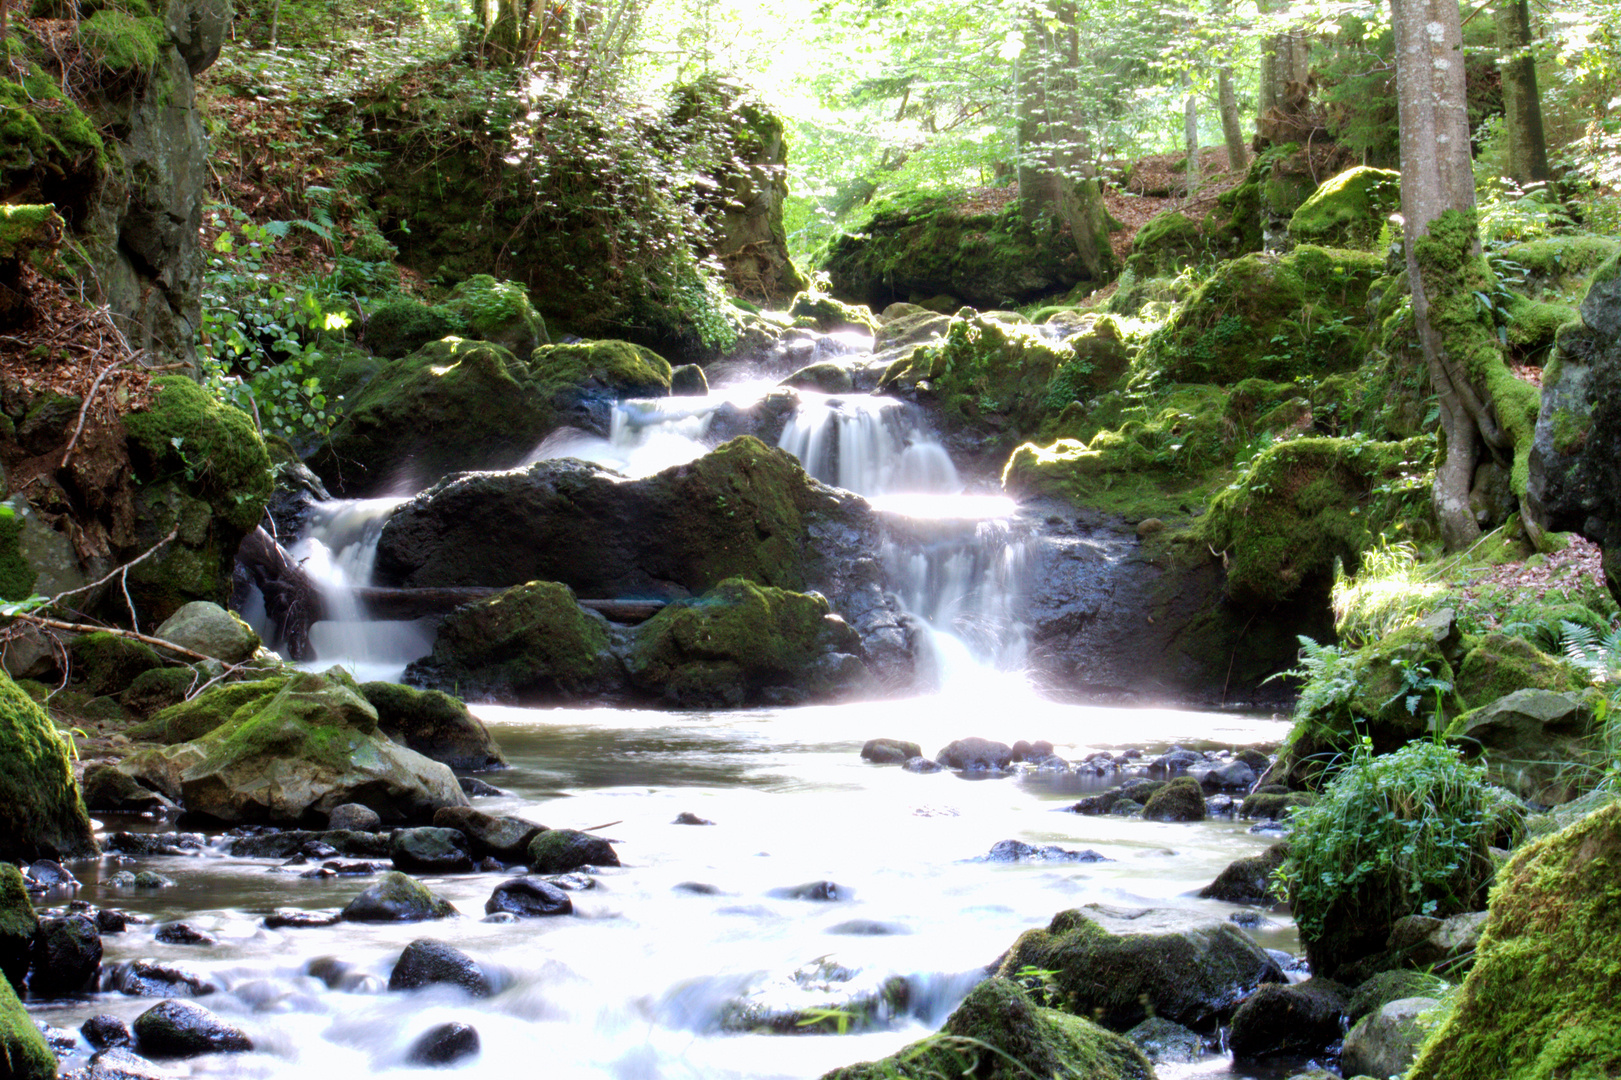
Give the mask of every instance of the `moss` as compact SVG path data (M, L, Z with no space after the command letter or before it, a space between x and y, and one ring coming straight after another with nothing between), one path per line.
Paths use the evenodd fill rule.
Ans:
M502 345L520 356L549 341L545 322L536 311L524 286L519 282L499 280L489 274L476 274L456 285L443 306L465 324L469 336Z
M41 177L64 177L83 172L88 166L95 175L106 170L105 146L93 121L74 103L65 97L56 81L34 66L23 79L0 79L0 185L8 194L8 201L57 202L59 210L65 211L59 198L35 199L29 196L43 193Z
M78 24L81 45L105 71L118 75L129 74L147 75L156 68L169 41L168 31L161 19L152 16L140 17L112 8L103 8Z
M1506 323L1507 344L1523 354L1551 347L1559 330L1564 326L1579 320L1579 314L1575 306L1562 303L1530 300L1516 293L1512 295L1506 305Z
M888 1058L832 1070L822 1080L922 1080L927 1077L972 1076L992 1080L1011 1080L1015 1077L1085 1078L1089 1080L1150 1080L1154 1071L1140 1049L1129 1039L1106 1030L1081 1017L1036 1005L1014 979L997 977L981 982L958 1006L939 1033L907 1047Z
M462 333L466 328L465 318L447 306L431 306L412 299L397 299L380 304L368 317L365 328L365 343L375 354L390 359L401 358L431 342Z
M1124 270L1135 278L1144 280L1162 276L1175 276L1183 269L1196 263L1206 254L1207 242L1200 227L1180 211L1168 210L1155 215L1141 227L1134 238L1132 252L1124 264Z
M186 666L173 666L146 671L132 680L119 699L124 708L138 715L146 715L182 702L189 691L203 685L208 679L197 670Z
M6 504L0 504L0 599L12 601L24 600L33 595L38 575L36 570L22 556L19 545L22 523L13 507Z
M846 304L827 295L811 292L803 292L794 297L787 313L797 321L806 319L808 327L824 332L854 331L874 335L878 333L878 324L870 309L861 305Z
M1203 821L1206 816L1206 807L1202 789L1198 781L1186 776L1173 780L1150 797L1144 807L1143 815L1146 820L1174 822Z
M1240 818L1255 819L1282 820L1290 815L1295 809L1312 805L1316 802L1314 794L1303 792L1267 793L1254 792L1245 796L1239 812Z
M1412 997L1438 997L1449 985L1446 981L1430 973L1409 969L1399 969L1374 975L1355 989L1346 1008L1347 1023L1352 1026L1363 1017L1377 1011L1390 1002Z
M261 518L273 485L269 455L250 417L238 409L217 400L186 376L161 376L153 380L155 399L150 410L126 414L123 421L131 437L147 456L140 470L147 481L180 476L207 501L217 514L243 533L254 528Z
M1529 689L1578 692L1586 687L1587 681L1581 672L1561 658L1544 653L1524 638L1493 631L1484 635L1464 657L1458 673L1457 691L1471 707L1483 706L1518 690Z
M1621 1070L1621 964L1616 963L1616 942L1621 939L1621 883L1614 872L1621 863L1621 804L1612 803L1566 829L1521 849L1501 872L1489 906L1490 915L1471 970L1454 999L1453 1008L1421 1047L1409 1080L1484 1080L1506 1076L1521 1080L1609 1077Z
M553 391L595 386L606 388L623 397L663 396L669 393L671 365L651 349L624 341L600 340L572 344L541 346L532 353L530 365L535 377Z
M1288 223L1289 237L1297 243L1317 244L1329 247L1369 250L1374 247L1390 215L1400 209L1400 173L1359 165L1325 181L1295 212Z
M465 687L469 693L492 693L524 700L584 697L616 681L615 663L609 653L609 636L605 621L579 607L570 588L557 582L536 582L511 588L491 598L459 608L443 622L435 642L433 660L436 680L444 685Z
M96 847L88 817L72 774L68 745L39 706L6 675L0 672L0 760L6 764L0 771L0 860L18 862L40 858L64 858L95 853Z
M7 980L0 978L0 1060L6 1065L6 1075L14 1080L55 1080L57 1073L56 1060L42 1033L36 1026Z
M223 726L246 711L256 710L285 686L290 676L278 676L268 679L231 682L216 685L191 699L161 710L152 719L150 729L143 732L157 741L173 744L188 742L202 737Z
M287 678L271 697L261 696L239 707L227 722L195 741L201 757L187 772L200 775L243 760L271 761L280 758L299 760L339 773L347 771L363 737L377 732L377 713L353 685L353 678L335 677L336 669L326 675L302 672Z
M165 661L149 646L120 635L104 632L85 634L74 640L69 647L71 666L70 673L76 688L93 697L121 693L139 676L146 672L164 667Z
M1525 271L1527 295L1540 300L1545 293L1553 293L1558 298L1578 299L1589 276L1621 250L1621 241L1608 237L1592 235L1551 237L1514 244L1498 252L1497 257L1504 262Z

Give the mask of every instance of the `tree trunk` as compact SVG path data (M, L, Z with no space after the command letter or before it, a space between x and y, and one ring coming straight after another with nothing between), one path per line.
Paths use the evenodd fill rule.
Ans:
M1218 71L1219 110L1229 162L1229 170L1238 173L1244 172L1248 167L1247 143L1242 130L1230 66L1224 63Z
M1186 164L1186 196L1191 198L1197 191L1201 178L1197 108L1196 98L1190 89L1184 105L1184 139L1187 153ZM1188 88L1191 84L1190 75L1183 73L1183 86Z
M1527 0L1502 0L1497 11L1497 28L1504 103L1504 121L1508 147L1508 174L1521 186L1551 180L1537 81Z

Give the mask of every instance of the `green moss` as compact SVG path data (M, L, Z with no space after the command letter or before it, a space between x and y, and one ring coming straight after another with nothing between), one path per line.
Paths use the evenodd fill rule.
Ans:
M84 635L73 640L70 646L70 675L77 689L93 697L121 693L139 676L146 672L164 667L165 662L153 649L143 643L113 633L99 632Z
M1124 270L1136 278L1144 280L1162 276L1175 276L1183 269L1196 263L1206 254L1207 242L1200 227L1180 211L1168 210L1155 215L1139 229L1133 240L1132 254L1126 259Z
M23 600L33 595L38 572L22 557L18 542L22 526L14 508L10 505L0 504L0 599L14 601Z
M464 679L470 687L500 686L508 693L527 694L541 689L556 690L562 696L584 695L610 675L609 637L605 623L579 607L570 588L557 582L532 582L507 590L487 600L463 606L445 620L434 643L434 660L450 684Z
M862 305L846 304L827 295L813 292L803 292L794 297L787 313L796 320L796 325L803 319L810 328L825 332L854 331L876 335L879 326L870 309Z
M87 167L96 175L106 170L105 147L95 125L75 103L65 97L56 81L34 66L23 79L0 79L0 187L8 192L8 198L28 202L30 193L37 193L41 176L66 176L83 172Z
M56 1060L44 1037L36 1026L7 980L0 978L0 1061L6 1065L6 1075L17 1080L55 1080L57 1073Z
M672 365L650 349L624 341L600 340L570 344L541 346L534 351L529 364L536 378L553 391L592 386L606 387L623 397L667 395Z
M1400 209L1400 173L1359 165L1325 181L1295 212L1289 221L1288 232L1292 241L1338 248L1372 249L1386 225L1387 218Z
M1501 872L1490 902L1490 915L1472 967L1443 1022L1428 1036L1408 1076L1412 1080L1557 1080L1610 1077L1621 1071L1621 965L1616 962L1616 942L1621 939L1621 885L1615 870L1621 863L1621 804L1612 803L1567 828L1520 850Z
M154 17L138 17L113 8L103 8L78 24L81 47L105 70L114 74L132 73L146 75L156 68L169 41L168 31L161 19Z
M1589 276L1621 250L1621 241L1608 237L1592 235L1546 237L1512 245L1496 253L1499 260L1526 273L1525 287L1532 299L1541 299L1546 292L1561 298L1578 299Z
M1561 658L1545 654L1525 638L1492 632L1483 636L1464 658L1458 673L1457 690L1470 707L1481 707L1518 690L1581 691L1588 682L1581 672Z
M397 299L380 304L367 318L365 330L365 344L377 355L390 359L401 358L431 342L462 333L466 328L465 318L447 306L431 306L412 299Z
M247 532L258 524L273 486L269 455L250 417L237 408L219 401L186 376L161 376L153 380L155 399L150 410L126 414L124 424L135 443L146 453L142 477L148 481L180 477L209 503L215 512L240 531Z
M1559 330L1565 325L1579 321L1580 316L1575 306L1562 303L1530 300L1516 293L1512 295L1506 306L1508 344L1523 353L1551 347Z
M257 709L286 686L289 676L279 676L267 679L221 683L191 699L161 710L153 718L149 727L141 729L144 735L157 741L173 744L188 742L201 738L237 718Z
M289 677L271 697L261 697L236 709L229 721L195 741L202 757L187 772L201 775L243 760L272 761L279 758L297 759L339 773L347 772L364 738L377 731L377 713L353 685L352 678L331 678L336 670L325 675L302 672Z
M68 745L41 708L5 674L0 672L0 761L6 764L0 771L0 860L18 862L45 857L63 858L95 853L96 847L89 820L72 774Z
M1084 1019L1055 1009L1038 1007L1013 979L997 977L981 982L952 1014L940 1032L879 1061L858 1064L830 1071L821 1080L920 1080L924 1078L970 1076L993 1080L1012 1080L1016 1077L1084 1078L1088 1080L1151 1080L1153 1069L1137 1045Z
M454 313L466 326L470 336L499 344L521 355L549 341L544 321L534 308L527 291L520 282L498 280L489 274L476 274L456 285L443 307Z
M1178 822L1203 821L1206 816L1206 806L1202 789L1198 781L1185 776L1173 780L1150 797L1144 807L1143 815L1146 820Z

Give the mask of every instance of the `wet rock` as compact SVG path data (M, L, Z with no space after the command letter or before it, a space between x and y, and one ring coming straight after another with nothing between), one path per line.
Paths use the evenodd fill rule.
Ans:
M94 813L118 813L148 815L160 815L179 810L174 803L160 794L142 786L132 777L112 765L100 763L86 766L81 787L86 809Z
M671 823L681 825L714 826L714 822L699 816L691 812L683 811Z
M117 909L102 908L95 911L95 919L98 931L104 935L111 933L123 933L127 928L131 921L130 917L124 912Z
M597 887L597 880L588 874L579 872L544 876L540 879L562 890L574 892L591 890Z
M573 910L572 901L559 887L545 880L534 877L523 877L502 882L492 893L485 905L486 914L505 912L521 918L542 917L571 914Z
M7 1075L18 1080L55 1080L57 1073L57 1062L52 1050L20 1001L9 980L0 977L0 1060L7 1066Z
M79 1030L87 1042L94 1048L99 1050L117 1046L133 1046L134 1037L128 1024L121 1018L106 1014L100 1014L87 1019Z
M76 890L81 884L74 875L59 863L49 860L40 860L32 863L25 869L25 875L32 888L44 890L58 889L67 890Z
M979 857L973 861L1002 863L1028 861L1087 863L1091 862L1112 861L1094 850L1088 849L1078 851L1053 845L1037 846L1014 839L1007 839L995 843L987 855Z
M424 886L407 875L399 872L384 873L381 880L362 892L343 909L341 918L350 921L392 921L405 922L444 918L455 914L455 908L450 902L434 895Z
M1257 778L1253 769L1243 761L1231 760L1231 761L1192 766L1188 771L1189 776L1199 782L1203 789L1210 792L1228 790L1246 790L1254 784Z
M515 816L498 816L486 814L470 807L443 808L434 815L434 825L439 828L456 829L466 836L475 855L489 855L508 862L524 861L533 838L548 830L546 826Z
M281 907L263 918L262 925L268 929L289 928L309 928L335 925L342 917L339 912L323 911L311 911Z
M419 939L406 947L392 970L388 984L389 991L411 990L431 985L446 984L457 986L476 997L489 996L491 986L480 965L464 953L445 943L428 939Z
M866 742L861 751L861 758L880 764L900 764L912 758L922 756L921 747L916 743L885 738L876 738Z
M1054 757L1054 746L1050 741L1038 740L1031 742L1024 740L1017 740L1011 748L1014 761L1035 763Z
M856 1031L887 1024L905 1013L910 1000L910 987L905 979L882 972L849 967L830 957L822 957L786 975L768 980L722 1006L717 1024L725 1032L774 1032L780 1034L808 1034Z
M462 701L438 690L422 691L393 682L367 682L359 690L377 711L379 729L391 738L430 759L460 770L480 770L504 768L507 763L483 723L471 715Z
M713 884L691 881L679 883L672 887L673 890L697 895L712 896L723 895L722 890Z
M1229 795L1219 794L1206 798L1206 809L1208 817L1232 817L1236 811L1237 805Z
M376 812L361 804L347 803L334 808L329 817L329 828L335 830L374 832L381 826L381 818Z
M937 753L935 760L944 767L965 771L1005 770L1012 760L1012 748L1005 744L975 737L953 741Z
M1151 776L1166 777L1186 770L1205 761L1204 754L1178 747L1173 748L1149 762L1148 769Z
M29 989L36 997L51 997L75 994L93 986L101 965L102 945L94 920L84 915L74 914L63 917L42 919L34 939L32 966L28 982Z
M64 1075L62 1080L175 1080L183 1075L178 1071L158 1064L136 1054L127 1046L120 1045L108 1048L93 1055L85 1068Z
M1188 777L1180 777L1154 793L1144 805L1143 816L1149 820L1171 822L1193 822L1206 820L1206 809L1203 792L1198 781Z
M1206 1046L1204 1038L1190 1029L1159 1017L1151 1017L1125 1032L1125 1035L1140 1047L1151 1062L1157 1065L1170 1063L1179 1064L1196 1062L1206 1055Z
M73 775L67 744L60 736L51 718L10 677L0 672L0 758L6 765L0 772L0 861L19 863L27 860L66 858L97 853L96 842Z
M39 920L30 900L21 873L12 864L0 863L0 978L17 987L21 988L30 962L35 937L39 929Z
M695 364L685 364L674 367L671 372L670 383L670 396L706 396L709 392L709 386L703 368Z
M159 926L155 934L156 940L163 943L177 945L212 945L217 943L217 938L185 922L174 922Z
M330 989L348 992L380 992L384 988L382 982L348 962L332 956L324 956L311 959L306 966L306 973L324 984Z
M1349 992L1343 985L1328 979L1314 977L1301 983L1264 985L1244 1000L1233 1015L1229 1037L1229 1046L1236 1060L1244 1061L1282 1054L1317 1054L1340 1039L1343 1030L1341 1024Z
M459 830L448 828L422 827L401 830L394 834L390 855L395 866L401 870L432 873L453 873L466 871L472 868L467 839Z
M621 866L620 861L612 846L603 838L575 830L553 829L537 835L531 842L527 851L529 867L534 873L564 873L586 866Z
M1283 980L1276 963L1241 930L1226 921L1168 909L1127 909L1095 904L1058 913L1047 928L1026 931L1003 960L999 972L1009 976L1028 966L1056 972L1053 978L1069 1007L1115 1030L1128 1029L1153 1014L1198 1030L1208 1030L1231 1014L1240 1002L1263 983Z
M1245 904L1270 904L1282 898L1274 890L1273 875L1282 865L1289 852L1289 845L1284 842L1273 845L1260 855L1236 860L1221 872L1215 881L1200 890L1198 895L1202 898Z
M246 1052L253 1048L252 1042L243 1031L226 1023L212 1012L192 1003L172 1000L162 1002L138 1016L132 1027L141 1053L157 1057L191 1057L212 1053Z
M1431 997L1412 997L1393 1001L1368 1014L1356 1023L1345 1036L1341 1056L1341 1069L1346 1076L1364 1075L1380 1077L1406 1074L1429 1031L1420 1021L1420 1014L1439 1005L1438 999Z
M390 834L347 830L332 830L321 832L298 830L266 830L232 838L227 845L227 853L234 857L251 858L283 858L303 854L308 858L311 851L319 858L338 853L355 858L390 858L392 841ZM308 848L314 842L325 844L325 848Z
M162 855L186 855L200 853L208 844L203 834L174 832L156 833L135 833L122 831L112 833L105 838L104 845L107 852L142 857Z
M943 766L930 759L920 756L907 758L902 764L902 768L906 771L921 774L935 773L943 770Z
M459 1022L451 1022L432 1027L415 1041L408 1052L407 1059L410 1064L432 1066L449 1065L480 1053L480 1040L476 1029L470 1025Z
M173 879L154 871L144 870L136 873L133 882L133 887L137 889L152 890L174 887L176 883Z
M504 794L499 788L475 777L459 777L458 782L463 792L468 798L485 797L496 797Z
M152 997L199 997L214 993L219 989L218 985L204 975L182 966L141 959L122 963L113 968L107 981L110 988L129 996Z
M193 601L180 607L157 628L156 636L164 640L231 664L241 663L251 658L261 643L258 635L241 620L217 604L206 601Z
M874 920L859 919L845 921L828 928L828 934L866 937L902 935L912 933L909 929L900 924L882 922Z
M775 898L827 902L833 902L850 899L853 895L851 890L834 882L824 880L770 890L767 894Z

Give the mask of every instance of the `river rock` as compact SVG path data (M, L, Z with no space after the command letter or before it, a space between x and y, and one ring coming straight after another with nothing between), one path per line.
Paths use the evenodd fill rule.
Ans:
M159 926L155 933L156 940L162 943L180 945L212 945L217 943L217 938L184 922L173 922Z
M1242 858L1234 861L1218 875L1217 879L1199 891L1198 895L1203 898L1243 904L1270 904L1280 900L1273 881L1273 875L1282 865L1289 852L1288 842L1281 842L1273 845L1260 855Z
M184 1075L178 1070L158 1064L136 1054L127 1045L108 1048L93 1054L87 1067L71 1072L62 1074L62 1080L177 1080Z
M985 1058L982 1047L993 1046L1007 1056L996 1068L1011 1075L1039 1077L1083 1077L1087 1080L1152 1080L1155 1071L1133 1041L1109 1031L1084 1017L1035 1005L1013 979L993 978L981 982L951 1014L940 1033L913 1044L880 1061L849 1066L826 1073L821 1080L875 1080L880 1077L928 1078L972 1075Z
M126 995L144 997L201 997L215 992L220 988L210 978L183 966L140 959L118 964L112 969L108 982L111 988Z
M995 843L987 854L973 861L1005 863L1016 862L1073 862L1082 863L1112 861L1094 850L1088 849L1078 851L1053 845L1038 846L1014 839L1006 839Z
M92 828L74 781L67 745L46 713L7 675L0 673L0 760L7 764L0 772L0 861L19 863L42 858L63 858L97 853Z
M1411 969L1396 969L1380 973L1358 985L1349 1000L1346 1012L1347 1023L1354 1025L1365 1016L1376 1011L1388 1003L1405 998L1428 997L1439 997L1450 985L1444 980L1430 973Z
M1173 774L1185 771L1196 765L1203 764L1205 760L1204 755L1198 752L1179 747L1174 747L1150 761L1147 767L1151 776L1167 777Z
M1152 1013L1197 1030L1208 1030L1231 1015L1237 1004L1263 983L1283 981L1275 961L1232 923L1168 909L1128 909L1095 904L1058 913L1047 928L1028 931L1016 941L998 971L1011 976L1027 966L1057 972L1053 977L1069 1006L1115 1030L1129 1029Z
M911 758L923 756L921 749L916 743L885 738L875 738L864 743L861 753L862 759L881 764L901 764Z
M920 756L907 758L901 765L904 771L920 774L928 774L943 771L943 766L931 759Z
M431 985L446 984L457 986L476 997L489 996L491 986L480 965L464 953L447 944L429 939L419 939L407 946L396 963L389 978L388 987L390 991L411 990Z
M32 966L28 986L33 995L46 998L74 994L93 986L101 965L102 947L95 920L82 914L70 914L65 917L41 919L34 941Z
M850 899L853 893L849 888L832 881L814 881L795 886L773 889L767 894L775 898L827 902L834 902Z
M159 855L194 855L202 852L207 845L207 838L201 833L166 832L160 833L135 833L122 831L109 834L105 840L107 852L144 857Z
M1183 776L1171 781L1152 795L1144 805L1143 816L1149 820L1171 822L1192 822L1206 820L1207 812L1203 791L1198 781L1188 776Z
M183 605L156 628L155 637L230 664L241 663L251 658L261 644L259 636L240 619L217 604L207 601L194 601Z
M1366 1015L1346 1033L1341 1054L1341 1067L1344 1074L1383 1077L1406 1074L1429 1031L1418 1020L1422 1013L1437 1006L1440 1000L1432 997L1412 997L1393 1001Z
M481 1053L480 1039L475 1028L463 1022L449 1022L432 1027L414 1042L407 1053L407 1061L412 1065L435 1066L449 1065Z
M20 1001L9 980L0 978L0 1059L6 1062L9 1075L19 1080L57 1080L57 1063L50 1047Z
M440 762L454 769L475 771L503 768L507 765L484 724L470 714L461 700L436 690L423 691L391 682L370 682L360 685L360 692L377 711L379 729L390 738L431 760Z
M393 863L399 870L432 873L452 873L470 870L472 865L467 838L459 830L448 828L421 827L400 830L394 834L390 852Z
M323 927L334 925L342 919L341 913L334 911L313 911L291 908L278 908L263 918L262 924L266 929Z
M333 830L373 832L381 826L381 817L367 806L349 802L336 807L329 814L328 827Z
M1206 1042L1203 1036L1183 1026L1160 1017L1150 1017L1127 1031L1125 1035L1140 1047L1153 1064L1172 1063L1178 1064L1195 1062L1206 1056Z
M80 1027L80 1033L93 1048L99 1050L117 1046L133 1046L134 1037L129 1025L122 1018L107 1014L99 1014L88 1019Z
M1189 767L1188 775L1200 783L1203 789L1210 792L1248 789L1255 783L1257 776L1253 769L1243 761L1233 760Z
M350 921L377 922L409 922L444 918L456 914L454 906L448 901L433 894L423 885L407 875L399 872L388 872L377 882L362 892L344 908L341 917Z
M189 1002L169 1000L159 1003L136 1018L132 1027L141 1053L157 1057L191 1057L212 1053L246 1052L253 1049L253 1043L243 1031L226 1023L209 1010Z
M27 885L31 890L40 891L56 890L69 891L76 891L81 884L72 873L55 860L41 859L29 864L24 871Z
M565 873L586 866L621 866L619 859L610 843L601 837L570 829L553 829L538 834L530 843L527 854L530 869L537 874L554 874Z
M1296 984L1279 983L1263 985L1241 1003L1232 1018L1228 1041L1235 1060L1249 1060L1283 1054L1317 1054L1340 1039L1342 1032L1341 1020L1346 1007L1348 991L1339 982L1315 977Z
M491 856L507 862L524 861L533 838L547 831L547 827L516 816L499 816L487 814L469 807L448 807L435 812L434 823L435 827L459 830L469 841L474 855Z
M142 786L133 778L113 765L98 763L86 766L81 786L85 807L92 812L161 815L178 809L174 803L160 794Z
M20 870L8 863L0 863L0 976L20 990L30 963L34 940L39 928L39 920L30 900Z
M543 878L527 876L506 881L497 886L485 904L486 914L508 913L521 918L529 918L571 914L573 910L572 900L558 886Z
M689 811L683 811L673 820L671 824L695 826L712 826L716 823Z
M943 767L966 771L982 771L1005 770L1012 761L1012 749L1006 744L976 737L953 741L936 754L935 759Z
M1583 771L1570 765L1590 760L1589 732L1594 722L1592 703L1582 694L1538 689L1520 689L1459 717L1447 729L1448 738L1457 740L1469 754L1480 754L1492 781L1533 802L1545 805L1563 804L1584 793L1592 785L1582 781Z
M216 687L186 704L202 712L210 696L218 693L221 707L231 706L229 718L201 738L135 755L124 763L124 769L162 791L177 794L187 811L223 821L295 824L313 819L326 821L337 806L360 801L391 821L427 820L441 806L467 805L451 770L393 742L378 730L377 715L347 674L336 668L323 675L303 671L263 682L254 696L243 702L239 684Z

